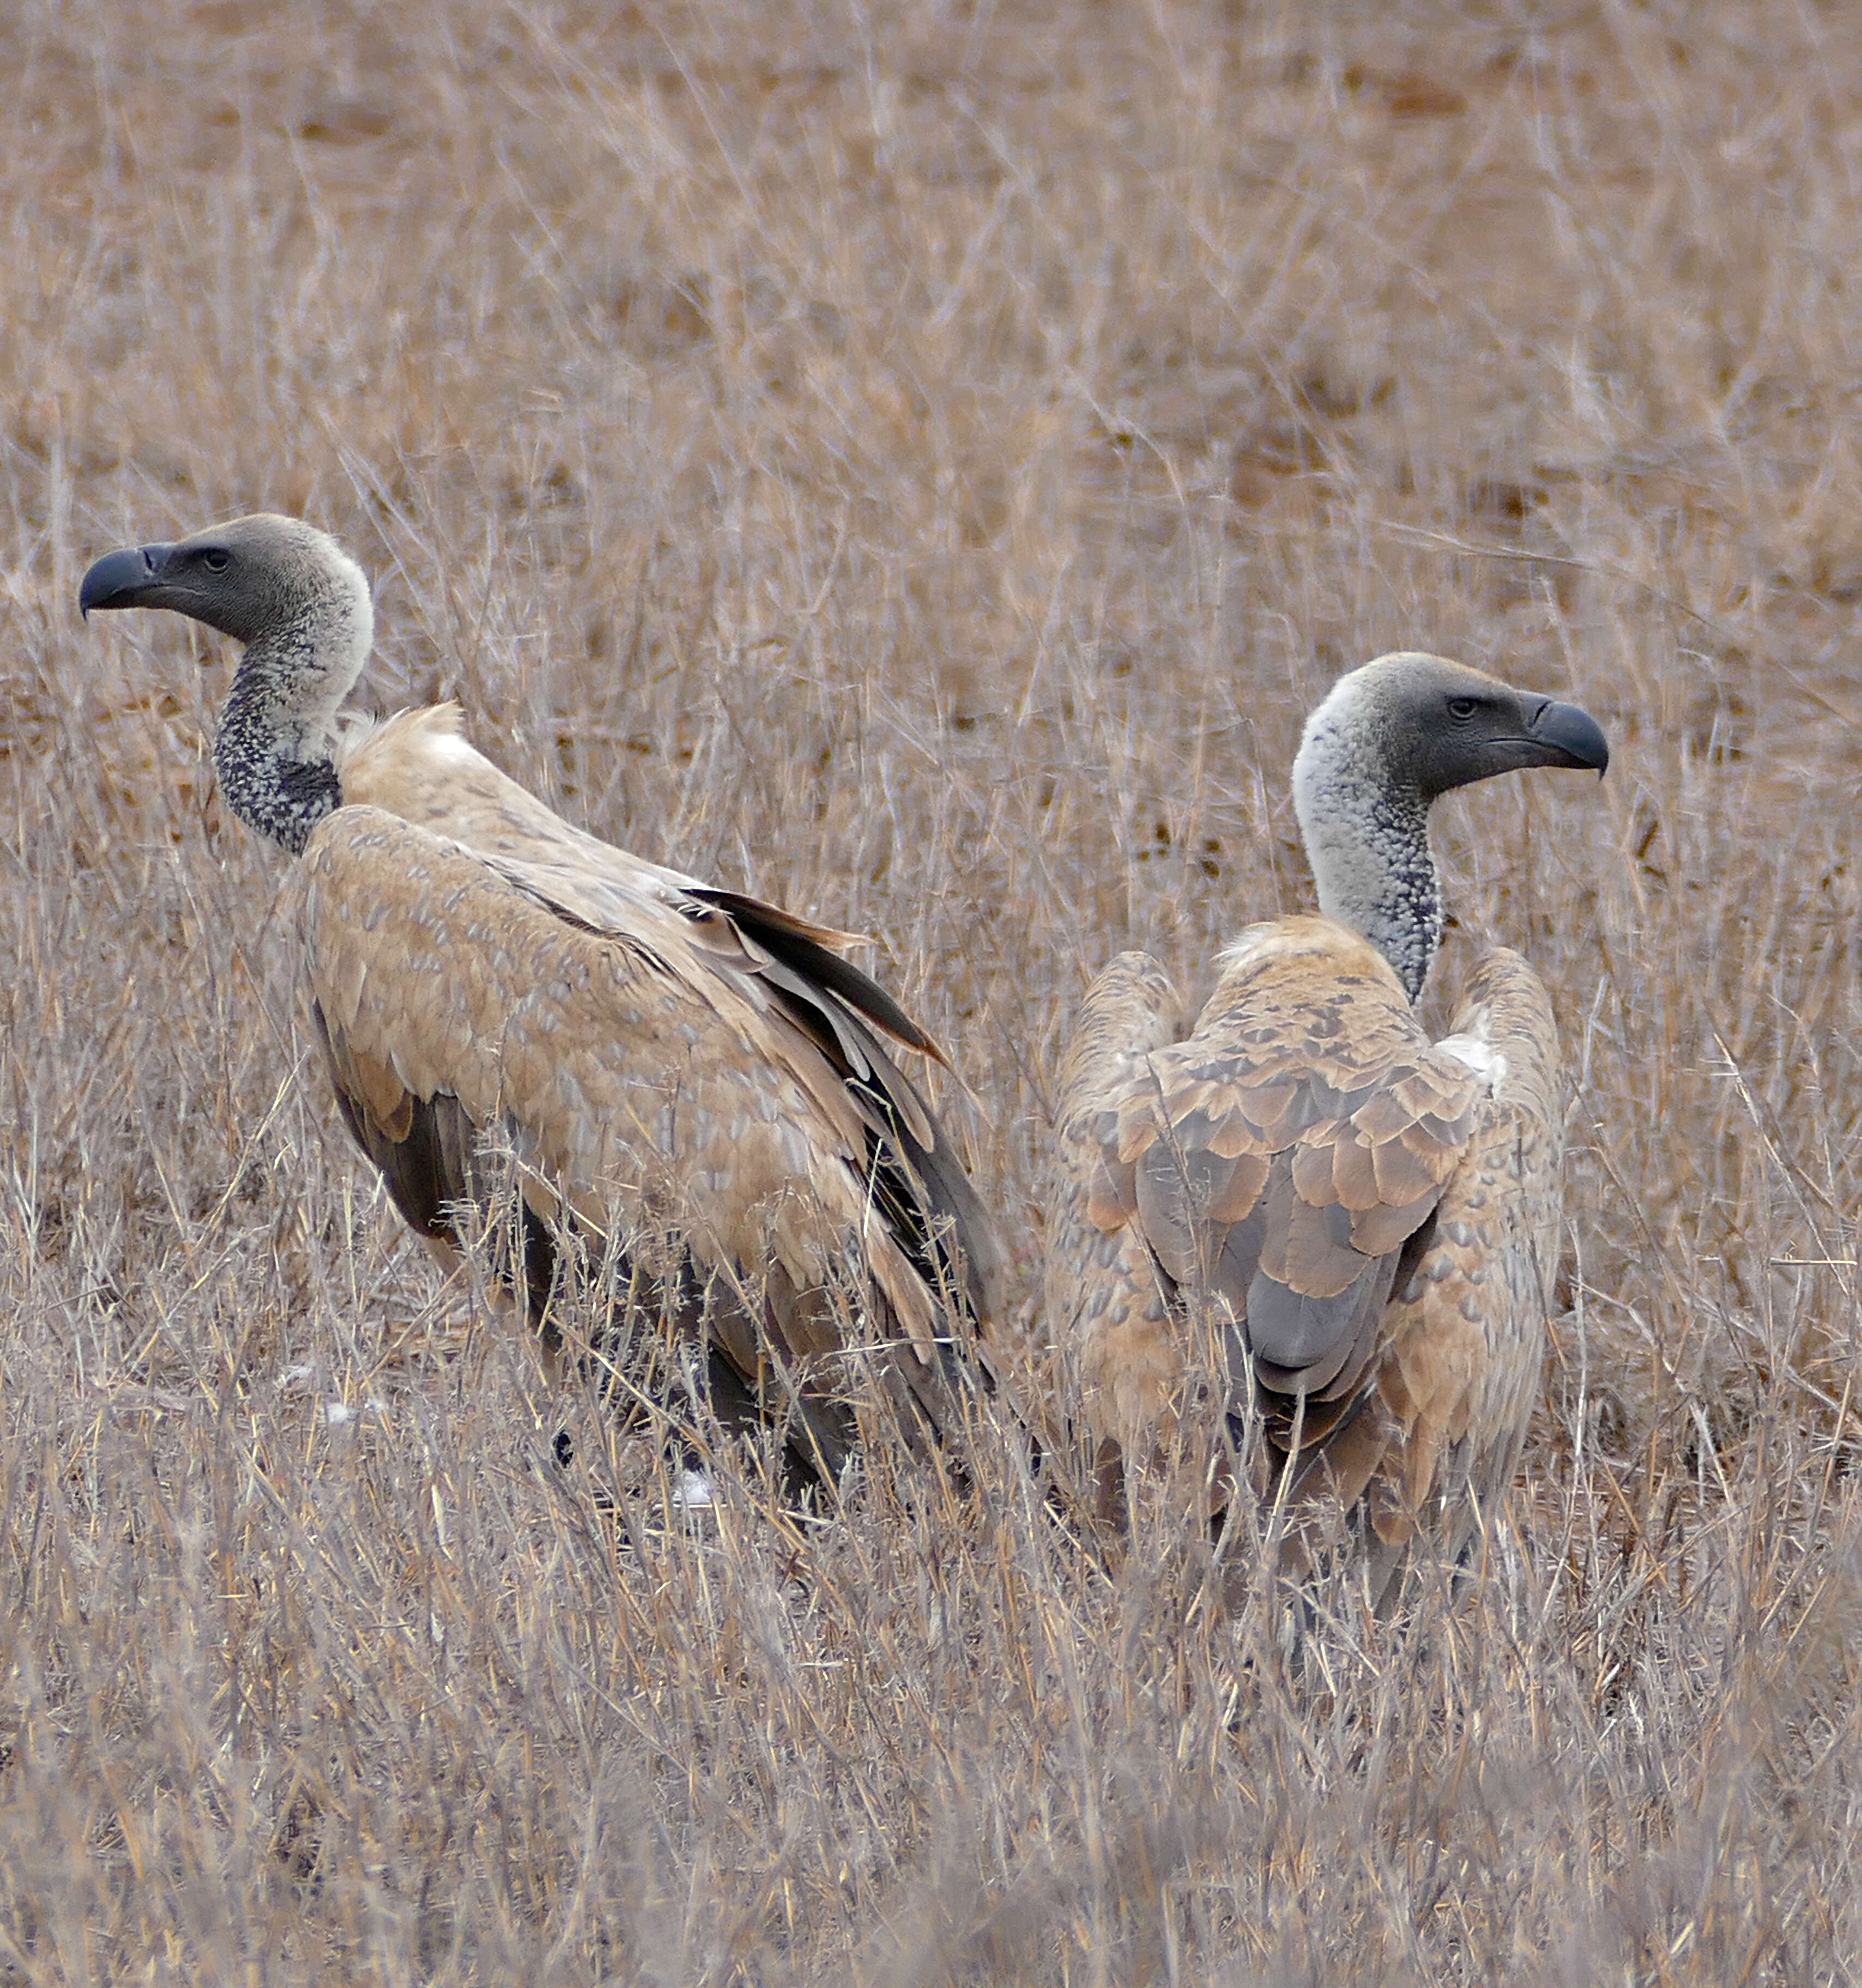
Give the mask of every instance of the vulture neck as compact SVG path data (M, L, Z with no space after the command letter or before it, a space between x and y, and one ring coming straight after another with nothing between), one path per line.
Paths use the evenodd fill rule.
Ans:
M361 570L344 560L345 572L332 565L289 605L276 625L263 629L249 642L226 699L213 756L223 797L235 816L249 828L295 854L301 854L316 824L342 803L333 756L337 712L367 658L372 640L372 607Z
M1428 839L1429 796L1393 769L1369 712L1348 705L1335 711L1329 698L1309 722L1292 770L1295 804L1322 913L1356 931L1376 947L1397 973L1412 1003L1419 997L1440 943L1443 919L1440 879Z

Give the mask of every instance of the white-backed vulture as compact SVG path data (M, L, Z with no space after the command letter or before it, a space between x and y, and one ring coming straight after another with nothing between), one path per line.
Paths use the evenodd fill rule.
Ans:
M1441 896L1427 829L1432 803L1447 790L1526 766L1605 769L1607 742L1588 714L1435 656L1398 653L1345 674L1309 718L1293 769L1295 802L1321 911L1251 925L1220 956L1217 986L1188 1031L1169 975L1143 953L1119 955L1093 982L1062 1064L1045 1286L1048 1330L1109 1510L1196 1422L1220 1459L1232 1442L1260 1499L1286 1523L1285 1564L1298 1570L1343 1518L1374 1601L1390 1602L1417 1540L1452 1565L1512 1478L1535 1398L1561 1237L1562 1123L1556 1025L1541 980L1517 952L1495 947L1473 969L1451 1034L1433 1043L1413 1011L1441 936ZM1213 1357L1214 1402L1190 1400L1198 1344Z
M913 1434L946 1426L991 1307L1000 1246L946 1136L879 1036L935 1056L935 1045L878 986L840 955L850 937L626 854L563 820L469 745L451 704L339 726L339 710L371 652L374 611L364 573L331 538L301 521L262 514L99 559L81 583L80 610L165 607L243 644L213 752L224 802L248 827L303 859L303 961L314 1023L344 1118L411 1227L442 1249L481 1224L490 1199L480 1147L492 1135L514 1151L522 1195L523 1295L547 1337L563 1225L652 1255L652 1286L692 1332L709 1334L711 1391L721 1414L766 1413L785 1423L791 1456L809 1472L838 1471L854 1438L858 1361L868 1358Z

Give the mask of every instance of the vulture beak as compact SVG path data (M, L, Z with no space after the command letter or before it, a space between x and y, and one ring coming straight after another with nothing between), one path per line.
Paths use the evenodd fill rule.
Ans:
M85 573L78 598L81 616L86 618L93 610L111 610L162 604L157 597L166 563L174 548L171 545L159 543L110 552L94 563Z
M1608 744L1602 729L1588 713L1578 706L1548 700L1528 719L1523 742L1531 753L1525 764L1597 771L1600 777L1607 769L1610 756Z

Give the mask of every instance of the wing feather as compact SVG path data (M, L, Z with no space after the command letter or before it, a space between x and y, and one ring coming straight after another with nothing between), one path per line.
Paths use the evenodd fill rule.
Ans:
M822 927L742 894L706 887L693 887L692 897L722 911L743 931L808 983L824 990L876 1023L902 1043L941 1062L948 1062L940 1048L876 982L840 955L840 948L856 942L854 936Z
M655 928L675 956L679 935L692 942L686 952L763 1006L774 1000L791 1026L812 1039L829 1073L823 1106L837 1114L850 1103L867 1129L885 1177L872 1182L889 1215L912 1230L907 1254L916 1267L895 1298L902 1317L929 1320L933 1293L949 1290L980 1320L992 1315L1005 1253L967 1173L916 1087L893 1062L867 1023L870 1015L897 1036L941 1058L941 1053L867 977L831 952L828 942L852 943L851 938L733 893L707 890L586 837L592 850L553 850L547 860L500 856L492 866L539 902L591 931L627 938ZM887 1148L895 1149L905 1164L888 1173ZM817 983L808 970L818 966L830 979Z
M1176 1412L1183 1362L1180 1330L1172 1310L1173 1283L1159 1265L1138 1215L1138 1161L1157 1133L1154 1118L1144 1139L1126 1141L1144 1122L1126 1110L1132 1092L1149 1086L1149 1053L1174 1040L1181 1027L1180 1000L1168 975L1149 955L1130 952L1115 957L1089 987L1058 1077L1055 1178L1048 1217L1044 1286L1045 1345L1028 1354L1027 1404L1057 1445L1081 1439L1095 1469L1102 1445L1115 1463L1120 1441L1146 1439L1168 1428Z
M1187 1039L1174 1040L1170 1004L1133 998L1147 981L1128 955L1095 985L1068 1055L1055 1192L1064 1217L1051 1232L1048 1286L1051 1328L1074 1353L1100 1432L1138 1456L1167 1439L1181 1398L1186 1325L1200 1307L1232 1319L1250 1357L1231 1373L1231 1411L1258 1413L1265 1430L1261 1489L1286 1471L1302 1496L1319 1489L1370 1514L1380 1539L1407 1538L1418 1512L1463 1489L1495 1496L1510 1474L1532 1399L1556 1248L1559 1135L1556 1036L1542 986L1516 954L1491 952L1471 977L1454 1037L1430 1043L1390 969L1366 944L1323 918L1288 918L1248 935ZM1119 1358L1143 1368L1144 1385L1122 1384ZM1159 1356L1174 1326L1175 1359Z
M844 1386L828 1356L846 1354L824 1296L850 1250L908 1344L880 1361L885 1381L941 1427L956 1375L950 1319L963 1306L986 1317L996 1248L987 1217L927 1111L860 1016L788 970L771 981L764 947L733 931L724 910L702 905L695 921L661 873L578 878L571 866L507 855L494 861L378 808L350 806L327 818L306 850L303 927L308 974L331 1071L349 1123L415 1226L439 1233L442 1204L475 1199L472 1153L488 1132L508 1138L523 1162L559 1181L578 1214L631 1231L679 1229L701 1278L726 1287L767 1265L776 1286L762 1324L781 1338L775 1351L824 1394ZM748 1387L763 1384L735 1326L719 1343Z
M1542 983L1518 953L1496 947L1485 955L1468 982L1453 1033L1443 1046L1471 1053L1492 1076L1461 1164L1444 1191L1430 1241L1396 1291L1387 1320L1389 1351L1375 1383L1390 1436L1371 1488L1374 1533L1386 1547L1405 1551L1426 1531L1443 1562L1452 1565L1468 1550L1482 1508L1500 1499L1512 1479L1537 1394L1561 1242L1562 1130L1556 1028Z

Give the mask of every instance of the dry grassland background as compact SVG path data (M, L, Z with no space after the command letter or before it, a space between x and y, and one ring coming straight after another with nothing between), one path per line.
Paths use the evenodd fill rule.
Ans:
M371 5L15 0L0 22L0 1983L1843 1983L1862 1973L1862 1588L1854 1214L1862 1172L1855 774L1861 702L1862 28L1843 5L1040 4ZM1011 1443L983 1430L967 1493L881 1452L835 1523L787 1522L724 1456L721 1511L683 1523L654 1474L623 1483L589 1405L414 1248L337 1131L297 1023L281 863L221 815L204 755L228 669L223 645L170 618L77 623L76 579L95 553L263 505L305 513L348 542L378 583L380 638L365 705L458 694L479 744L576 819L641 852L884 938L874 964L956 1052L979 1175L1030 1266L1052 1068L1085 977L1122 944L1150 945L1190 983L1244 920L1305 901L1285 775L1302 713L1336 672L1391 646L1433 647L1586 704L1612 734L1610 776L1498 782L1444 806L1451 990L1470 934L1523 945L1551 983L1574 1077L1567 1261L1541 1415L1481 1594L1399 1645L1345 1612L1322 1638L1331 1688L1295 1694L1258 1608L1222 1618L1204 1549L1163 1526L1110 1578L1040 1513ZM567 1416L584 1460L558 1472L548 1445Z

